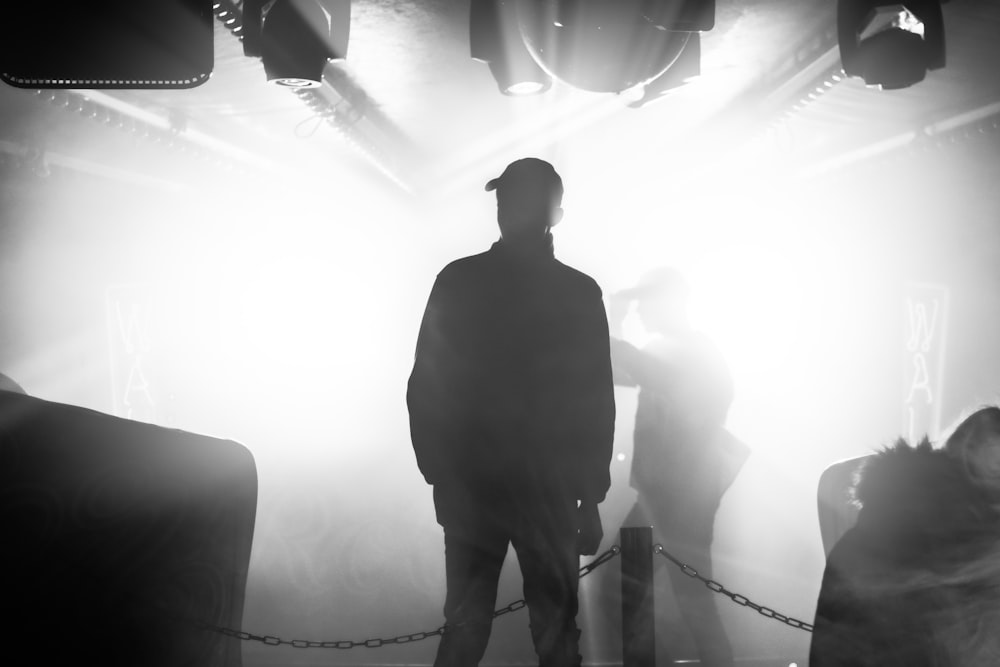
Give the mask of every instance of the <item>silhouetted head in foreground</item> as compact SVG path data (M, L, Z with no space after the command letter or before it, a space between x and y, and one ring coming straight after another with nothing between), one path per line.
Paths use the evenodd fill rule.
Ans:
M484 189L497 192L497 217L503 242L507 245L525 247L540 244L548 236L550 228L554 226L562 219L563 211L561 207L563 192L562 179L551 164L538 158L526 157L510 163L499 177L489 180Z

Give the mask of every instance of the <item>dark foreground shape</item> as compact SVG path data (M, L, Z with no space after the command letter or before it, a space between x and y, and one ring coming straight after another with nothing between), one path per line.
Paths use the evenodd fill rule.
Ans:
M239 443L136 422L12 392L0 391L0 524L5 528L0 560L7 634L34 665L171 666L240 666L240 641L203 628L205 624L237 628L241 622L256 508L257 474L252 454Z

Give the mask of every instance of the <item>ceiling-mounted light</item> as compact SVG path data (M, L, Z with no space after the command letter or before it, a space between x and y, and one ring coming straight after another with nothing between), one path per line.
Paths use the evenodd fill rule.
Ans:
M472 0L470 7L470 50L472 58L488 64L491 73L502 94L513 96L521 96L542 93L551 86L552 79L538 64L525 47L519 31L517 15L517 0Z
M244 54L261 57L268 82L291 88L313 88L321 85L323 73L328 61L346 58L349 35L351 0L247 0L244 4Z
M714 23L714 0L540 0L519 2L519 24L522 36L531 54L544 70L556 79L581 90L618 93L649 83L664 73L676 62L686 45L695 25L711 28ZM690 9L710 9L707 15Z
M709 30L714 26L715 0L471 0L470 37L473 58L487 63L502 92L512 95L519 90L535 92L548 88L551 82L557 80L582 90L630 95L634 92L645 102L697 75L700 69L699 32ZM661 78L668 69L683 60L684 75Z
M929 70L938 69L945 65L945 43L941 0L838 0L838 38L842 64L846 75L862 78L868 85L886 89L898 89L910 86L923 80Z
M13 2L4 4L2 29L0 33L0 79L13 86L24 88L100 89L191 88L208 81L214 65L212 2L205 0L102 0L98 2Z
M501 92L506 95L513 96L526 96L542 93L551 87L552 79L528 56L513 58L508 57L495 61L489 62L489 68Z

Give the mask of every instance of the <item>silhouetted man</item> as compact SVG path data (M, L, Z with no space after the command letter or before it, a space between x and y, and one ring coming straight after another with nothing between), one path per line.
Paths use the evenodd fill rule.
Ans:
M486 191L496 190L500 239L486 252L449 263L437 276L422 320L407 395L412 441L419 468L433 489L437 519L445 531L447 593L444 609L447 627L438 649L435 667L474 667L482 659L488 643L500 572L509 544L513 544L521 568L533 642L542 667L580 665L577 627L579 554L595 554L603 535L597 507L609 489L614 423L614 401L607 321L600 289L592 278L555 260L551 229L561 218L562 180L549 163L532 157L512 162L499 177L486 183Z
M667 551L708 578L712 577L711 548L715 516L722 497L749 456L749 448L731 436L724 426L733 396L733 383L727 364L715 344L705 335L692 328L687 311L687 284L676 270L664 267L648 272L636 287L611 296L612 355L616 384L640 387L635 419L631 486L637 491L637 501L623 524L629 526L653 525L654 539L661 540ZM698 649L699 664L711 667L732 667L732 651L716 607L713 592L672 564L667 565L676 601ZM641 350L618 337L620 323L632 302L643 326L652 338ZM657 654L670 653L672 648L661 641L657 646Z

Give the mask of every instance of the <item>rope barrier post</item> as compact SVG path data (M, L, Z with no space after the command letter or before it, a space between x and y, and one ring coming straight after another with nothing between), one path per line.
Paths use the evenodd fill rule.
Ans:
M621 559L622 618L623 667L655 667L653 570L652 527L624 527L620 529Z

